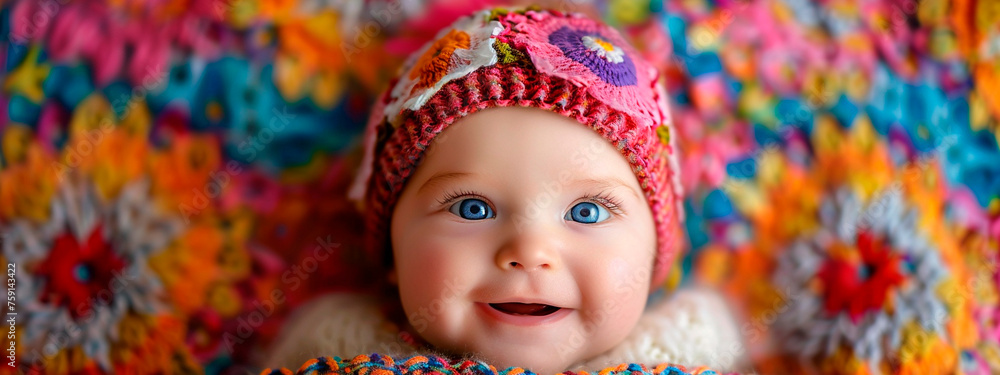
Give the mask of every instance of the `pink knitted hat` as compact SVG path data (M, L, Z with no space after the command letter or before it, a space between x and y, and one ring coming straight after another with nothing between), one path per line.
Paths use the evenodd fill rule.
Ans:
M593 129L615 146L631 165L653 214L657 233L658 249L652 277L656 285L664 280L680 247L681 194L675 148L671 140L672 128L664 90L653 67L641 59L616 30L582 15L540 10L486 10L459 19L411 57L377 103L367 128L364 160L350 195L365 207L369 254L381 265L391 261L389 225L393 209L408 179L416 169L426 149L439 133L461 118L486 108L514 106L538 107L572 118Z

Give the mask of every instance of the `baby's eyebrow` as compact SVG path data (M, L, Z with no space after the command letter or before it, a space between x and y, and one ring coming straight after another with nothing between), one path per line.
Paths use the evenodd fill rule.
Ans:
M432 186L438 184L442 184L448 181L453 180L466 178L474 175L473 173L461 172L439 172L431 177L423 183L417 191L418 194L427 187Z
M618 187L624 188L633 194L637 199L641 200L643 199L638 192L637 192L627 183L619 178L611 176L596 178L591 177L576 179L570 182L571 185L587 185L603 189L610 189Z

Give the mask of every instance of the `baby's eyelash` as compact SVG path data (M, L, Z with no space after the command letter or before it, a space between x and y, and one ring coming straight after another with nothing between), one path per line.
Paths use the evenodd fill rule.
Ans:
M595 195L589 195L585 197L585 198L595 202L604 205L608 209L616 213L621 214L623 213L621 200L606 192L602 192Z

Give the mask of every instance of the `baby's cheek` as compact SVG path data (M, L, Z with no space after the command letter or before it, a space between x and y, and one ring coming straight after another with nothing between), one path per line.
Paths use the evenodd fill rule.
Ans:
M611 294L625 300L632 298L638 295L646 295L649 290L649 280L652 266L651 261L647 265L645 258L639 259L633 259L622 257L615 257L606 263L605 275L611 288Z
M403 245L403 249L396 254L396 260L407 263L411 272L419 274L421 278L431 277L436 278L446 277L450 275L461 274L463 267L473 266L470 252L473 250L473 245L464 240L438 232L427 231L425 235Z
M471 269L466 254L455 244L440 237L433 239L429 237L419 242L407 244L396 253L396 265L399 278L401 295L408 310L425 309L440 310L457 301L466 294L469 285L468 274L462 270Z
M577 279L583 293L585 310L581 312L581 329L587 333L588 345L580 351L581 359L596 355L618 345L631 331L641 317L648 292L648 278L635 271L639 264L622 255L614 255L593 264L588 278Z
M415 220L398 222L394 232L393 242L394 248L394 261L400 276L411 274L415 272L439 274L442 269L447 266L448 256L448 249L447 236L441 235L440 230L434 227L434 220Z
M642 311L648 296L650 266L637 260L624 257L615 257L608 262L606 268L607 285L609 285L608 298L603 299L604 308L615 318L610 320L610 324L617 329L631 329L630 325L637 321Z
M453 260L448 257L446 252L430 243L421 243L408 246L406 250L397 253L395 261L397 271L399 278L401 292L423 299L434 298L440 291L445 283L444 280L454 276L450 274L451 263Z

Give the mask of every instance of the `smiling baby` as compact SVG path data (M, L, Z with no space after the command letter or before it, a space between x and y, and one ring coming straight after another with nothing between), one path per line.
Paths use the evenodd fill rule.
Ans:
M325 295L292 317L266 364L291 366L316 355L347 357L375 352L398 355L426 353L481 360L500 368L514 366L545 374L630 363L656 364L662 362L730 368L738 364L742 349L724 304L708 292L691 289L650 302L650 296L662 286L682 247L680 189L671 121L658 75L613 28L581 15L541 10L492 10L461 18L410 58L377 104L366 135L366 153L354 193L365 208L369 255L384 267L400 317L393 324L376 297Z

